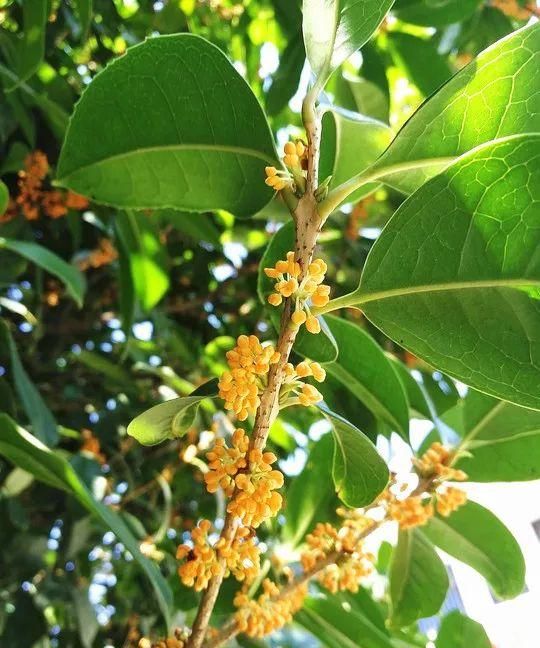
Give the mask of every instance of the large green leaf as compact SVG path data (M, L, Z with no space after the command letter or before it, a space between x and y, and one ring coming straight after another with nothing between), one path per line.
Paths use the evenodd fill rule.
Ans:
M315 75L323 84L333 70L343 63L348 57L365 44L381 22L395 0L303 0L303 26L305 46L308 60Z
M385 176L385 182L410 194L428 178L442 169L458 156L488 141L526 132L540 132L540 95L534 91L540 81L540 24L537 23L514 33L491 46L449 81L410 118L375 167L384 176L384 167L394 167L393 172Z
M319 639L323 645L329 648L359 648L392 648L394 645L389 636L375 624L355 606L348 609L337 598L309 597L305 601L302 611L294 618L302 625Z
M430 541L417 528L405 531L400 531L398 543L394 551L390 572L391 624L398 627L409 625L421 618L432 616L438 612L444 601L449 584L448 575L445 567Z
M307 532L313 529L317 522L328 521L330 504L336 501L332 478L332 470L333 440L330 434L324 436L312 447L305 466L301 473L293 479L291 484L286 493L286 521L283 527L283 540L294 547L299 544Z
M5 184L0 180L0 215L4 214L7 208L9 199L9 192Z
M138 416L128 425L127 432L141 444L149 446L159 444L165 440L182 437L193 424L201 401L207 398L214 398L217 394L217 381L213 380L206 383L190 396L173 399L156 405Z
M323 406L319 406L331 422L335 443L333 465L333 477L338 497L348 506L357 508L365 506L373 502L378 495L382 492L388 483L389 473L387 465L378 453L374 445L360 430L340 416L328 410Z
M101 202L119 207L138 209L170 207L190 211L225 209L239 215L250 215L262 208L272 197L272 192L264 183L264 166L275 163L276 157L271 134L262 110L250 88L219 49L200 37L189 34L155 37L128 50L127 54L117 59L96 77L84 93L72 116L58 165L58 183Z
M54 446L58 441L58 434L56 421L46 403L27 373L22 363L14 340L7 324L4 320L0 319L0 339L8 350L15 389L31 424L34 435L47 446Z
M25 80L32 76L39 66L44 56L45 42L45 32L48 14L48 0L30 0L32 1L23 3L23 29L21 30L22 40L17 43L15 71L18 80L9 87L12 89Z
M328 176L332 176L329 188L333 188L348 180L353 176L363 171L375 161L388 145L391 139L391 129L384 123L350 112L333 108L326 111L323 116L322 125L321 153L319 175L322 181ZM371 183L362 187L347 198L351 202L355 202L377 188L378 183Z
M405 438L408 437L409 418L407 397L402 383L393 365L373 338L358 326L341 318L329 316L326 321L340 351L336 360L325 365L325 370L338 380L358 398L378 417L385 421Z
M82 305L86 284L84 276L76 267L68 263L54 253L42 246L31 242L0 237L0 249L7 249L18 254L46 270L57 277L65 284L69 294L70 294L80 307Z
M128 211L124 214L117 215L116 228L128 257L134 290L143 310L148 312L159 302L169 288L169 279L166 264L167 260L164 248L159 238L159 233L151 217L141 212Z
M492 645L482 625L455 610L443 618L435 644L435 648L492 648Z
M168 626L172 604L172 596L169 586L161 574L157 565L142 555L139 549L139 543L134 537L122 519L110 509L95 499L67 461L51 451L27 431L19 427L6 415L0 413L0 453L7 459L33 475L42 482L71 494L87 509L101 519L104 524L113 532L135 559L151 581L162 613Z
M442 421L457 432L462 438L461 447L468 452L459 460L459 468L465 470L472 481L486 482L497 481L526 481L540 478L540 412L520 407L508 402L498 400L471 389L466 397L442 417Z
M472 15L481 3L481 0L434 0L397 0L393 13L402 21L421 25L438 27L454 23L460 23Z
M423 186L398 209L371 250L364 269L359 288L351 294L337 300L325 310L344 305L359 305L372 322L391 338L440 370L482 391L527 407L540 408L540 233L539 226L540 134L511 137L485 145L466 155Z
M513 598L522 592L525 582L525 565L523 556L519 545L511 533L499 519L488 510L475 502L470 501L447 518L433 517L423 531L430 540L444 551L478 571L489 583L499 598Z
M276 232L269 243L259 264L259 269L257 287L259 298L263 304L267 304L267 296L273 292L274 280L268 278L264 272L264 267L273 267L278 260L286 258L287 251L294 250L294 223L290 220ZM338 351L336 343L323 318L320 318L321 330L320 334L314 335L306 331L305 327L300 327L295 344L295 351L313 360L321 362L329 362L336 359ZM279 331L282 308L268 306L270 317L275 328Z

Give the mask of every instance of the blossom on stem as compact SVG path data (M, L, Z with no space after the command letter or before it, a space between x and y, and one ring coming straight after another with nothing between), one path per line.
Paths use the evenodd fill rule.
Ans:
M451 449L444 446L438 442L434 442L430 447L420 458L413 461L415 467L420 476L424 478L432 478L441 481L463 481L467 479L465 471L453 469L451 465L455 459L456 453Z

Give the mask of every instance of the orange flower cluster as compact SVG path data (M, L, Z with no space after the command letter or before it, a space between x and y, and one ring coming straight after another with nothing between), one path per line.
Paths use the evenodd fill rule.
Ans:
M455 452L438 442L434 442L422 457L415 459L413 463L420 476L424 478L433 478L439 481L463 481L468 478L465 472L452 468L451 465L455 458Z
M85 271L91 268L99 268L112 262L118 258L118 252L109 239L102 238L99 242L98 247L90 252L83 258L79 259L76 263L77 267L82 271Z
M280 595L280 591L277 585L268 579L263 580L263 592L256 600L250 599L245 590L238 592L233 601L238 610L234 616L240 632L244 633L251 637L260 638L277 630L292 620L293 616L302 606L308 591L307 584L299 585L285 595Z
M353 592L358 592L360 580L372 572L373 555L364 552L358 532L370 525L368 519L360 514L355 516L351 515L339 530L328 523L319 523L311 534L306 535L306 542L308 546L301 556L301 561L304 571L307 572L315 568L317 564L334 552L340 554L337 560L318 573L317 578L322 585L332 593L347 590Z
M212 546L209 541L208 534L211 527L211 522L203 518L191 534L193 545L183 544L178 547L176 556L178 560L186 560L178 569L179 577L185 585L199 591L206 588L210 579L221 573L223 560L225 569L224 573L226 577L231 574L239 581L251 582L259 572L260 566L260 554L258 548L255 544L254 537L248 528L242 527L238 529L232 541L227 541L222 537Z
M295 307L291 319L294 326L299 327L304 324L309 332L315 334L320 332L320 324L317 318L311 313L310 306L321 307L325 306L329 300L330 287L323 284L327 266L323 259L315 259L309 265L305 276L301 279L301 265L295 260L294 252L288 251L286 260L278 260L274 267L264 269L265 274L270 278L277 280L274 286L275 292L269 295L268 302L274 306L279 306L285 298L294 298Z
M137 644L137 648L184 648L189 637L189 630L182 628L177 628L174 632L174 636L163 639L160 639L154 642L147 638L141 638Z
M305 360L295 366L291 363L287 363L284 368L285 377L280 392L280 405L283 407L299 404L305 406L309 406L315 404L323 399L322 395L315 387L300 380L307 377L312 377L318 382L324 382L327 373L319 363Z
M6 222L14 218L20 211L27 220L37 220L42 209L47 216L55 219L66 215L69 209L82 210L88 206L88 201L84 197L69 191L65 193L57 190L43 190L43 182L49 171L49 165L46 155L38 150L31 153L26 157L23 170L18 172L18 196L14 199L10 199L6 213L0 216L0 222Z
M403 530L425 525L434 514L433 504L420 496L414 496L399 500L392 497L388 505L388 515L390 519L398 522L400 528Z
M232 447L227 447L224 438L220 437L216 439L213 449L207 453L208 465L209 470L204 476L207 488L210 493L215 493L220 487L225 492L226 496L230 498L234 492L235 484L234 479L238 472L247 466L246 455L249 445L249 438L243 429L236 429L232 436Z
M265 167L266 178L265 183L277 191L283 190L287 187L293 190L295 189L294 182L302 189L305 182L305 177L304 168L306 167L307 155L307 151L306 147L302 141L298 140L295 142L287 142L284 147L284 152L283 161L288 170L279 170L272 166Z
M276 490L282 487L284 482L283 474L279 470L272 469L272 464L278 459L272 452L263 452L259 449L252 449L249 454L249 465L248 472L241 472L236 475L235 480L237 491L227 507L229 513L241 519L244 524L251 527L258 527L261 523L277 514L282 506L282 497Z
M446 487L448 488L438 489L436 493L436 509L439 514L444 517L448 517L460 507L466 503L467 499L467 495L463 490L453 487Z
M523 6L516 0L492 0L492 5L507 16L519 20L528 20L532 15L536 13L536 7L534 2L529 2Z
M246 420L249 414L254 414L260 402L259 393L264 388L267 375L271 364L278 362L280 356L271 345L263 347L257 337L253 335L249 336L242 335L237 338L237 346L226 354L230 370L223 373L219 382L219 395L225 402L225 409L234 411L239 420Z

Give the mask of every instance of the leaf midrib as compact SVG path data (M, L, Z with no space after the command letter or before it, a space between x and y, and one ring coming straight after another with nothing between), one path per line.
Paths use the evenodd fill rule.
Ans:
M82 165L57 178L55 184L62 184L74 175L88 170L92 168L106 163L123 160L128 158L155 152L170 152L195 151L200 153L209 152L218 152L244 156L258 159L266 163L274 164L276 160L254 149L244 147L234 146L203 144L175 144L171 145L153 146L139 148L105 157L88 164Z

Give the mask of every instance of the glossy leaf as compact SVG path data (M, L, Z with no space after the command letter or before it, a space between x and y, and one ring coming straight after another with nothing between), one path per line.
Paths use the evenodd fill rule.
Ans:
M274 281L267 277L264 272L264 267L273 267L278 260L286 258L287 251L294 250L294 223L290 221L277 231L269 243L259 264L259 269L257 285L257 290L260 301L268 306L268 311L274 327L279 331L281 312L282 308L276 308L267 304L267 297L273 291ZM295 351L313 360L320 362L330 362L337 357L337 345L323 318L320 318L321 326L321 332L316 335L310 334L303 326L299 331L295 344Z
M424 26L428 26L438 27L460 22L472 15L481 3L481 0L438 0L435 2L428 0L398 0L393 12L397 18L402 21Z
M470 618L455 610L443 618L435 643L435 648L492 648L492 644L489 639L482 625Z
M540 478L540 412L523 408L507 402L498 400L470 389L466 397L442 417L442 421L457 432L462 438L461 446L466 452L459 462L459 467L467 472L471 481L485 482L502 481L506 482L532 480Z
M138 541L134 538L122 519L110 509L95 499L68 462L50 450L31 434L18 426L6 415L0 413L0 454L21 468L32 474L40 481L71 494L89 511L99 517L124 545L146 574L151 582L164 617L168 624L172 600L170 589L156 565L141 554Z
M540 253L539 203L540 161L537 155L540 135L513 137L481 147L461 158L444 172L427 183L399 208L371 250L357 291L340 302L360 305L368 318L388 336L437 368L483 392L532 408L540 408L540 349L538 342L540 315Z
M0 319L0 339L9 353L12 374L15 390L23 406L35 436L48 446L54 446L58 441L58 434L56 421L46 403L29 376L22 363L14 340L6 322Z
M392 5L394 0L332 0L303 0L303 31L307 57L315 76L324 82L335 68L345 61L348 57L365 44L379 25Z
M320 407L331 423L335 442L333 465L333 478L337 493L342 502L351 507L362 507L371 503L384 489L388 482L389 474L387 465L378 453L372 442L359 430L349 422L325 408Z
M336 501L332 478L332 470L334 443L332 436L328 434L324 436L312 447L305 466L300 474L294 478L286 494L286 520L283 530L283 540L294 547L300 543L306 534L312 530L318 522L324 522L328 521L332 503Z
M431 616L437 613L443 604L449 584L446 568L439 557L430 541L417 528L405 531L400 531L398 544L394 551L390 572L391 622L393 626L399 627L409 625L419 619Z
M486 142L516 134L540 131L540 97L532 90L539 84L540 24L537 23L513 33L487 49L449 81L410 118L375 167L382 173L381 168L396 165L393 173L386 175L385 182L407 193L411 193L430 177L445 167L455 158Z
M169 439L179 438L185 435L188 430L193 424L201 401L207 398L214 398L217 394L217 381L211 381L201 387L195 395L173 399L156 405L138 416L128 425L127 432L140 443L148 446L155 445Z
M379 156L389 144L392 136L391 129L384 123L347 111L335 109L329 109L324 113L322 123L321 156L319 174L321 181L332 175L329 190L348 180L353 176L367 169ZM348 198L348 202L355 202L373 191L378 187L378 183L372 183L363 186Z
M6 249L16 253L39 266L48 272L59 278L65 285L69 293L80 307L82 306L86 285L84 275L74 266L68 263L48 249L35 243L19 240L4 238L0 237L0 249Z
M249 87L217 47L194 34L155 37L130 49L125 56L118 58L94 79L81 98L72 116L58 165L58 182L97 201L119 207L137 209L170 207L190 211L224 209L239 215L250 215L262 208L272 197L272 192L264 183L264 166L275 163L275 152L269 128L261 108Z
M497 596L504 599L518 596L523 590L525 583L525 562L520 548L514 537L502 522L491 512L477 503L470 501L447 518L433 517L423 531L430 540L448 554L469 565L483 576L490 584Z
M151 217L139 212L128 211L124 214L120 214L116 221L117 231L127 252L132 278L134 291L143 310L148 312L160 301L169 287L169 279L166 265L167 261L162 244L159 239L159 233Z
M344 607L341 602L334 597L323 598L308 597L301 612L296 618L302 625L319 639L323 645L329 648L356 648L360 646L364 648L393 648L394 644L386 633L378 627L356 607L349 610Z
M329 316L327 322L340 352L335 362L325 364L326 371L339 381L348 389L378 417L385 421L396 431L406 438L408 434L409 418L407 397L403 386L392 364L379 346L368 333L356 325L341 318Z

